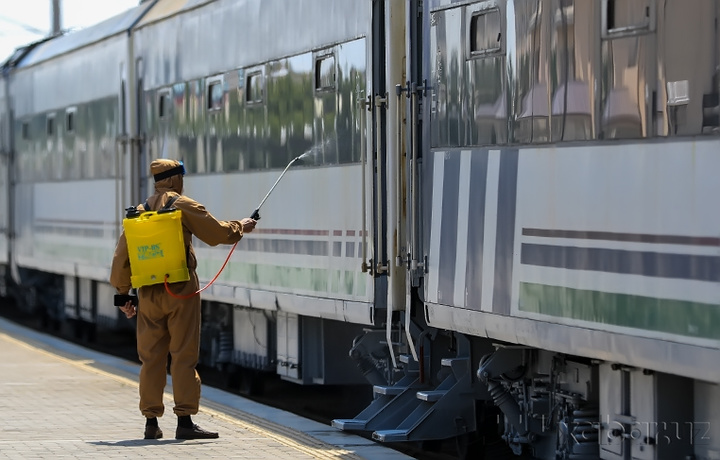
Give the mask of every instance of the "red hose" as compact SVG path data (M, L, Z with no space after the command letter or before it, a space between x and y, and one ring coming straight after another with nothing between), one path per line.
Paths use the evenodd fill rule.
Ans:
M201 288L195 292L187 295L181 295L175 294L170 291L167 280L168 276L166 273L164 281L165 288L168 294L175 298L182 299L187 299L199 294L215 282L216 280L227 264L230 258L238 243L236 241L233 245L225 261L220 269L212 280L205 286Z

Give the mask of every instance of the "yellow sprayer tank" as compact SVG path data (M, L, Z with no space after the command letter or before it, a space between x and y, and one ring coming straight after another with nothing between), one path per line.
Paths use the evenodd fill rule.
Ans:
M172 208L167 210L145 212L136 216L123 219L123 226L127 240L131 271L131 283L134 288L149 285L163 283L167 274L169 283L181 282L190 280L187 266L181 219L182 215L180 210Z

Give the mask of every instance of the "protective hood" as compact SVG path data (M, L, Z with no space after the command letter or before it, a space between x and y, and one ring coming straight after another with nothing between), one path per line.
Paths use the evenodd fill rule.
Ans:
M155 180L155 190L161 192L172 191L182 195L183 186L184 166L181 161L166 159L155 159L150 166L150 172Z

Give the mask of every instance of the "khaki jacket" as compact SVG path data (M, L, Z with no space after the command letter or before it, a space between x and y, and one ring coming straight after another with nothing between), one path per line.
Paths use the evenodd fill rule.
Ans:
M156 193L146 200L152 210L158 210L175 195L180 195L172 206L182 211L182 222L187 264L189 272L195 272L197 265L197 261L192 244L192 234L207 244L213 246L220 244L232 244L238 242L243 236L242 224L238 220L226 221L219 221L207 211L203 205L194 200L179 193L182 189L182 185L177 183L181 176L177 176L158 181L155 185ZM127 294L131 288L131 274L127 243L124 231L118 240L111 266L110 283L120 294ZM144 210L144 205L139 205L137 209Z

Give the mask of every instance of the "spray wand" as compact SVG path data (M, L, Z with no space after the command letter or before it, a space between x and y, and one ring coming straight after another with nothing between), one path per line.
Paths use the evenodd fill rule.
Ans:
M306 152L290 161L268 192L257 207L253 212L250 217L251 219L256 220L260 219L259 211L261 207L282 178L288 170L293 163L301 159L306 156L310 152Z
M237 245L237 241L232 247L224 263L213 279L205 286L192 293L185 295L179 295L170 291L168 283L168 275L165 276L164 283L167 293L173 297L182 299L186 299L198 294L206 289L215 282L218 277L225 267ZM307 152L290 161L263 199L250 217L254 220L260 220L259 210L284 175L293 163L307 156L311 152Z

